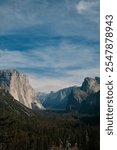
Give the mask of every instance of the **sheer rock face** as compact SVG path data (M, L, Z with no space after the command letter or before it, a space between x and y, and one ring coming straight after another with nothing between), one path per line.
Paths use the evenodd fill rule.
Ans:
M67 88L60 90L56 92L51 92L48 94L47 95L44 100L42 104L45 105L43 106L49 110L58 110L56 109L60 110L64 110L66 107L66 102L67 104L69 94L71 93L72 87L68 87L70 88ZM41 97L38 98L41 99Z
M80 87L74 87L72 91L73 98L78 102L78 104L82 103L82 101L86 100L86 99L88 96L88 94L82 90L81 91Z
M14 98L26 106L30 108L31 108L31 104L35 95L33 88L30 86L29 81L27 76L18 72L15 70L1 70L0 73L0 88L5 90L9 92Z
M85 78L83 83L81 87L81 90L85 91L87 94L92 94L98 92L100 89L100 78L99 77L95 77L95 79L87 77L88 78Z

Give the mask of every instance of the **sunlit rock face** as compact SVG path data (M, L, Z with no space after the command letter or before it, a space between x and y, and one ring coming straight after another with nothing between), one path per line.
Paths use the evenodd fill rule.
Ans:
M0 88L5 90L6 91L7 91L17 100L26 106L30 108L31 108L31 104L35 96L35 93L32 87L30 86L29 81L27 76L15 70L0 70Z
M83 83L81 87L81 90L85 91L87 94L90 94L98 92L100 89L100 78L99 77L95 77L95 79L87 77L88 78L85 78Z

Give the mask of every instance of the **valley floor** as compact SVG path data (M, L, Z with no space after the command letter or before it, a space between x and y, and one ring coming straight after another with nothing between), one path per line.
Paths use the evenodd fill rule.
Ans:
M36 114L30 110L26 108L13 99L9 94L1 94L0 92L0 150L62 150L62 147L61 149L59 148L62 142L62 144L63 150L70 150L69 148L65 149L65 148L69 142L72 148L71 150L76 150L73 147L75 143L78 143L79 150L99 150L100 148L100 116L98 115L92 115L84 114L86 115L81 115L74 113L61 113L41 112L41 111L36 113Z

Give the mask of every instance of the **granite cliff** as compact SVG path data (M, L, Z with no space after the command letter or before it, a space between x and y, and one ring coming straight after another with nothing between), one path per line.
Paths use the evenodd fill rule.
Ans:
M15 70L0 70L0 88L5 90L5 91L10 93L14 98L15 99L17 100L24 105L30 108L31 108L31 103L32 103L35 96L35 93L32 87L30 86L29 81L27 76Z

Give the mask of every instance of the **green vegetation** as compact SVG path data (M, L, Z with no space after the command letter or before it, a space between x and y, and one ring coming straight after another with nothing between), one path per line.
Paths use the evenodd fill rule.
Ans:
M14 100L12 96L7 93L3 92L5 91L0 91L0 150L50 150L54 149L63 150L68 142L70 143L72 148L77 142L78 144L79 150L99 150L100 148L100 129L99 116L93 115L84 115L63 113L59 114L60 113L42 112L37 112L36 114L29 109L25 107L21 104L15 100Z

